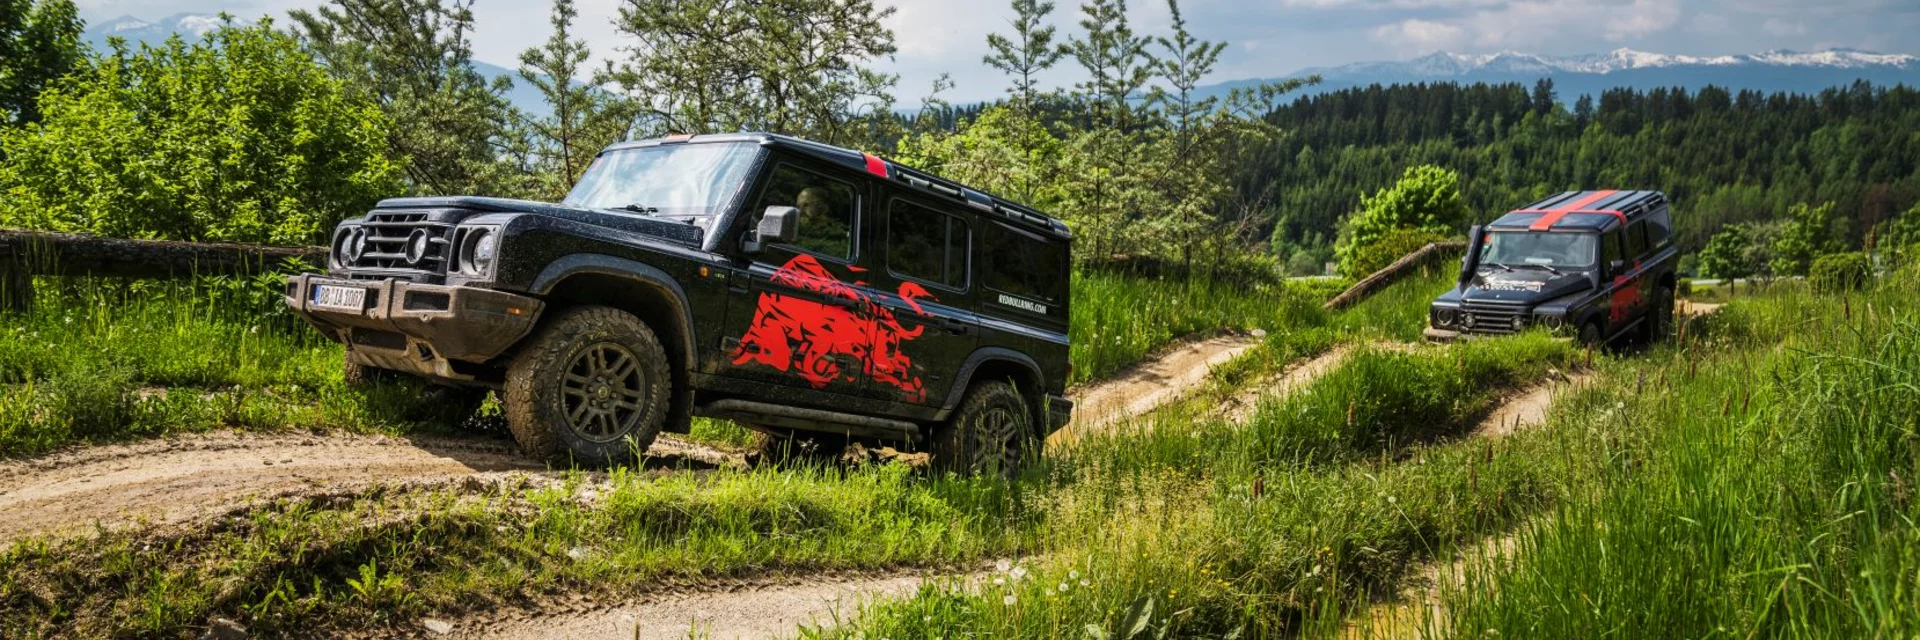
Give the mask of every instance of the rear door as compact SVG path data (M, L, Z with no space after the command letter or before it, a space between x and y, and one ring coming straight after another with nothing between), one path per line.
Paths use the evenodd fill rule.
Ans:
M973 310L972 275L973 214L954 204L895 189L884 206L883 238L875 244L885 256L885 274L875 280L884 282L889 293L875 297L881 307L882 339L877 341L870 375L879 392L905 402L939 404L945 401L959 368L974 349L978 339L977 317Z

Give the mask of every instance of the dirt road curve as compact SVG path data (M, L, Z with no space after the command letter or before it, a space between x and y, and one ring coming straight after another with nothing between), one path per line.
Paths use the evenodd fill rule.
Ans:
M558 616L548 612L504 616L458 622L446 637L494 640L537 640L563 638L584 640L675 639L697 637L721 640L794 637L801 624L829 626L857 615L861 605L879 599L909 595L931 576L904 573L847 580L807 581L793 584L747 587L742 590L658 595L617 606Z
M1203 383L1212 369L1247 352L1260 344L1260 336L1228 335L1180 345L1114 378L1075 389L1075 406L1073 422L1049 438L1050 444L1072 440L1076 435L1101 429L1127 417L1137 416L1181 397Z
M216 433L133 444L94 447L29 461L0 463L0 543L28 534L88 531L97 523L115 526L144 519L159 524L177 523L227 511L252 499L382 483L450 479L515 471L541 471L545 466L518 454L509 443L489 439L417 438L335 435L260 435ZM715 454L666 436L654 446L655 455L709 457Z

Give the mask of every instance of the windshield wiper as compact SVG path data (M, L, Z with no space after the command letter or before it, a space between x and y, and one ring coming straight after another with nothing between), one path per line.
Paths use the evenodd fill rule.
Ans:
M1487 263L1491 266L1500 268L1507 272L1514 272L1515 270L1510 266L1504 264L1498 263Z
M612 209L626 211L648 215L655 215L660 211L655 207L650 207L636 203L612 207Z
M1538 266L1548 271L1556 276L1564 275L1563 272L1555 268L1550 265L1544 264L1538 264Z

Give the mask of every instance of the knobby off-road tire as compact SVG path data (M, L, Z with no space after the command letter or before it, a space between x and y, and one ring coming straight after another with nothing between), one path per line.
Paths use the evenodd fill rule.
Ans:
M955 415L935 433L931 443L934 467L939 470L971 476L993 474L1013 478L1026 462L1038 453L1031 408L1011 384L1000 381L979 382L971 387Z
M1581 326L1577 339L1580 346L1598 349L1605 347L1604 330L1598 321L1589 321Z
M465 426L472 421L485 401L488 391L483 388L457 387L433 384L416 377L389 370L346 362L343 368L343 378L347 387L364 390L380 384L402 385L414 393L417 400L408 406L404 416L408 419L440 421L456 426Z
M513 357L508 367L502 405L509 427L517 442L530 455L554 460L568 453L576 463L603 466L626 460L650 447L666 420L671 396L670 365L655 332L638 318L613 308L589 306L559 310Z
M1646 321L1645 341L1650 346L1665 340L1672 334L1674 319L1675 296L1673 288L1662 284L1657 288L1654 296L1652 308Z

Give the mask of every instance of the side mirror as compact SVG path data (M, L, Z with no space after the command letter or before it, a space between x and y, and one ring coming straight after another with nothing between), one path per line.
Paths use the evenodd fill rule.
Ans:
M1458 280L1459 287L1463 289L1470 284L1478 270L1480 253L1483 245L1484 238L1483 227L1479 225L1473 225L1468 232L1468 244L1465 254L1462 259L1461 269Z
M747 253L759 253L767 243L789 242L796 239L800 215L797 208L790 206L770 206L766 210L754 230L744 242L743 247Z

